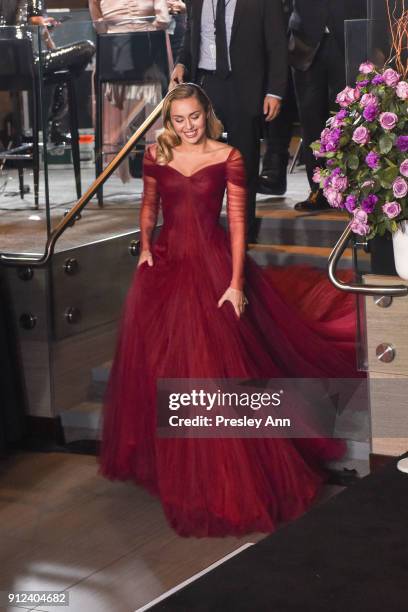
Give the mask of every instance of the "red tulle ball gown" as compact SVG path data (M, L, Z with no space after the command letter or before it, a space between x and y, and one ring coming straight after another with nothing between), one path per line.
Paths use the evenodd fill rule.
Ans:
M164 222L158 239L152 247L154 266L143 263L137 270L127 299L105 405L100 463L100 472L110 479L132 480L160 498L168 521L179 534L186 536L216 536L273 531L280 522L295 518L308 509L324 479L324 473L318 466L319 461L338 458L344 453L344 445L337 440L243 439L166 439L156 437L156 378L208 378L347 377L355 375L353 299L338 293L323 276L311 271L265 272L242 253L245 227L245 175L242 159L237 149L231 149L225 161L203 167L188 177L170 166L155 163L155 149L147 149L144 165L144 194L141 217L142 241L154 225L161 204ZM245 274L245 292L250 304L239 320L229 302L218 308L218 301L230 284L233 268ZM225 190L228 197L229 234L218 224ZM290 283L297 306L290 306L284 296ZM280 290L275 289L274 275L278 275Z

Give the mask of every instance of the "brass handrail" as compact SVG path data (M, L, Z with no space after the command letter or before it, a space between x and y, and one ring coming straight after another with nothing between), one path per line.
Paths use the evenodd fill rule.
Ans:
M123 160L130 152L135 145L151 127L159 117L161 113L164 101L163 99L149 116L145 120L114 158L105 168L75 205L58 224L52 232L47 240L44 253L41 257L37 258L24 255L19 255L14 257L2 254L0 256L0 263L9 266L28 266L34 268L42 267L47 264L54 253L56 242L68 227L72 226L75 222L77 217L101 187L117 168Z
M385 286L368 284L364 285L352 283L346 283L340 280L336 277L337 265L347 246L352 236L352 231L349 224L333 249L328 260L328 271L329 279L335 287L341 291L350 292L367 296L377 296L375 295L385 296L400 297L408 295L408 286L404 285L395 285Z

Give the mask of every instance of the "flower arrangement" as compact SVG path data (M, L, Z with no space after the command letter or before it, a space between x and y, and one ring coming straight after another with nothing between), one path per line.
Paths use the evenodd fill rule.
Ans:
M408 218L408 85L394 69L386 67L379 72L372 63L366 62L361 65L355 88L347 87L339 93L336 100L340 107L340 111L329 119L320 139L312 145L315 157L327 159L325 168L315 168L314 181L320 185L330 205L335 208L347 210L352 215L350 226L353 232L371 239L377 235L383 235L387 230L393 233L398 230L400 222Z

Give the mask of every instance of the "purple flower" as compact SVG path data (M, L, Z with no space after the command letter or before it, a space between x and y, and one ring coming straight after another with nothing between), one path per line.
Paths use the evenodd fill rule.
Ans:
M403 161L400 166L400 172L404 177L408 177L408 159L407 159Z
M408 136L399 136L396 141L396 147L402 152L407 152L408 150Z
M347 116L348 118L348 113L346 109L343 109L337 113L333 118L332 116L331 125L334 128L338 128L344 125L345 121L344 121Z
M346 197L345 203L345 207L350 213L354 211L357 205L357 201L358 199L356 195L352 194L351 194Z
M336 98L336 102L343 108L346 108L359 99L360 93L358 89L354 89L348 86L338 94Z
M321 180L322 180L321 169L319 166L314 169L313 178L313 182L319 184L320 184Z
M354 214L353 220L350 224L350 227L354 233L364 236L368 234L370 230L367 214L366 212L360 209L356 209L353 214Z
M370 139L370 134L369 130L365 127L364 126L360 126L355 130L352 137L353 141L360 145L364 145L368 143Z
M372 213L378 201L378 197L372 194L362 200L361 207L361 209L367 213Z
M374 121L377 117L379 112L379 107L375 104L368 104L365 108L363 112L363 116L365 120L370 122Z
M336 190L336 189L330 187L326 189L324 189L324 194L329 203L332 207L338 208L342 208L343 201L343 197L341 193Z
M374 72L375 68L374 64L370 62L367 61L367 62L362 63L359 68L360 73L367 75L373 72Z
M371 93L368 93L363 95L359 104L363 107L373 104L377 106L379 102L377 96Z
M370 80L368 79L360 81L357 83L357 87L360 89L364 88L366 86L370 83Z
M335 190L339 192L343 192L347 189L348 185L348 179L344 175L338 174L334 176L333 176L331 181L331 185Z
M332 139L333 140L329 140L325 146L326 152L336 152L338 148L338 140Z
M395 197L398 198L404 198L408 193L408 185L405 179L401 177L398 177L393 183L393 192Z
M375 76L372 81L372 84L377 85L383 84L384 83L384 79L383 76L378 74L378 75Z
M400 214L401 210L401 207L399 203L395 201L391 202L389 202L384 204L382 207L383 212L385 213L387 217L391 219L396 217Z
M338 146L341 135L341 130L338 128L330 129L326 128L322 131L320 140L321 144L321 152L333 152L337 151Z
M400 80L400 76L397 72L390 68L383 72L384 83L385 82L388 86L392 87L396 87L398 83Z
M380 165L380 158L379 154L374 151L372 151L366 156L365 160L366 164L373 170L377 169Z
M387 131L391 131L396 125L398 121L398 117L395 113L389 112L384 112L380 114L380 123L383 129Z
M405 81L400 81L397 86L396 88L396 92L398 97L404 100L408 100L408 83Z
M347 117L348 115L348 113L346 109L343 109L339 111L335 116L337 119L341 120Z

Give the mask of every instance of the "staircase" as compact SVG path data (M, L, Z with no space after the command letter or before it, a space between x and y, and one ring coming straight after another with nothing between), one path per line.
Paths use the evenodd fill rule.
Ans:
M293 210L294 200L287 198L277 198L261 196L257 205L257 216L259 220L258 242L250 247L250 255L261 266L273 265L280 266L306 264L323 269L327 268L327 260L334 245L345 228L347 221L347 215L340 211L318 211L314 213L303 213ZM87 397L85 401L60 414L67 442L100 439L100 420L102 401L109 375L111 363L109 362L92 369ZM350 248L345 252L339 267L348 268L352 267L352 252ZM363 269L369 267L369 260L367 254L361 253L358 258ZM295 187L304 194L306 189L299 190L299 177L294 177ZM227 221L225 214L221 221L226 225Z

